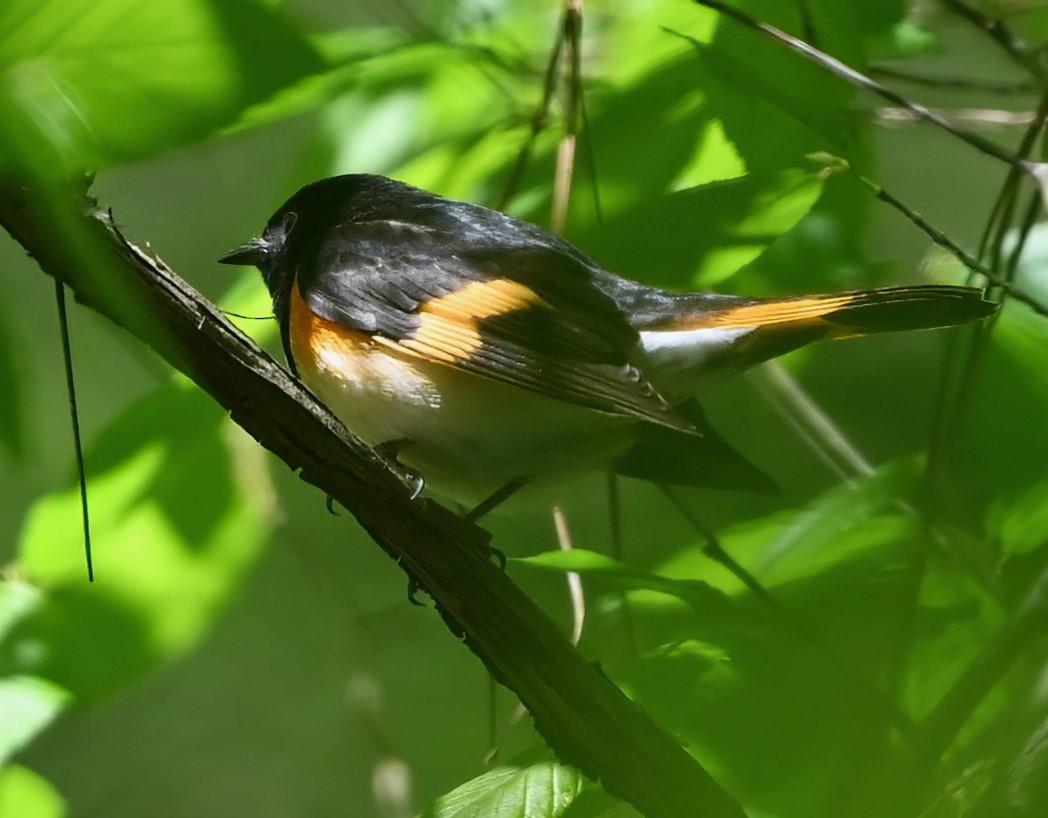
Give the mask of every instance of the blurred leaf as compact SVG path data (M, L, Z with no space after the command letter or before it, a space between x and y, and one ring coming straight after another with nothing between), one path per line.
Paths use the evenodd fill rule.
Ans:
M852 680L847 679L787 632L777 631L774 635L737 633L725 647L700 640L685 640L663 646L635 660L606 668L614 680L664 727L673 731L712 773L732 791L747 793L747 814L785 816L856 814L846 808L835 814L831 809L838 796L846 804L858 797L872 756L884 746L883 709L862 694Z
M583 777L576 769L551 762L546 762L523 768L499 767L466 783L440 798L423 813L423 818L555 818L564 814L581 790Z
M38 608L42 601L42 596L39 590L24 582L12 579L0 579L0 642L5 638L15 625Z
M0 401L0 444L19 460L23 453L23 443L20 418L21 404L21 373L18 367L14 340L10 333L10 324L6 319L8 309L7 300L0 298L0 384L2 384L3 397Z
M914 458L880 466L873 474L850 481L818 498L805 509L764 549L754 569L758 574L772 582L783 581L782 575L773 579L773 567L789 556L789 565L780 569L793 578L819 573L835 563L849 559L851 554L837 546L842 536L858 525L866 523L888 504L905 496L914 486L921 473L921 463ZM912 528L916 521L903 519L904 528ZM861 540L851 539L852 545L862 547ZM893 525L894 533L899 533L899 528Z
M712 107L722 121L726 120L729 135L753 171L780 166L786 155L780 146L773 143L774 158L769 161L766 150L758 154L746 149L755 143L753 135L731 130L735 123L758 114L765 120L763 124L786 134L789 147L795 156L817 149L844 151L855 141L857 129L853 117L841 104L841 92L835 88L831 105L825 97L812 92L811 82L787 81L754 71L754 52L748 52L745 59L740 59L728 49L696 45L704 71L704 85L709 90ZM818 69L801 62L782 62L778 67L787 66L792 75L804 74ZM768 40L765 48L778 49L777 45ZM811 145L811 150L804 150L804 144Z
M96 582L88 586L84 578L77 491L71 489L41 499L31 511L22 538L20 566L25 574L48 592L47 603L18 630L15 649L19 640L36 640L45 647L45 656L27 670L59 682L80 697L95 698L131 680L156 662L188 649L205 634L216 614L226 604L259 550L267 528L267 512L257 501L265 490L261 453L201 391L176 383L139 402L96 440L86 454L95 549Z
M1048 346L1048 321L1033 312L1023 305L1013 303L1009 303L996 320L994 335L994 344L1011 357L1021 370L1024 378L1030 387L1041 397L1048 401L1048 369L1044 365L1044 351Z
M266 98L278 89L321 67L320 58L277 13L251 0L40 0L8 0L0 5L0 119L14 153L0 158L0 162L30 164L53 173L103 165L149 155L199 138L233 119L245 106Z
M912 20L903 20L892 28L888 36L881 41L884 45L877 55L882 59L904 59L931 52L939 46L940 40L939 36L933 31Z
M1042 721L1026 741L1018 757L1012 765L1008 773L1007 793L1009 805L1016 809L1019 815L1026 816L1043 815L1048 809L1048 720Z
M70 700L69 694L57 686L45 680L26 676L0 678L0 766L52 722Z
M605 555L581 549L571 549L547 552L530 557L512 559L513 563L542 569L578 573L588 578L606 582L613 586L628 590L647 590L670 595L678 598L695 608L712 615L724 614L729 606L727 598L719 591L702 581L686 579L673 579L634 569Z
M1005 550L1012 554L1026 554L1048 544L1048 481L1042 481L1031 486L1021 494L1010 499L998 498L991 509L987 522L988 532L999 538Z
M707 90L711 112L724 123L725 132L751 171L768 170L795 163L799 157L821 149L845 155L852 163L860 160L861 121L850 109L856 90L803 57L729 19L722 19L710 46L699 49L703 73L703 87ZM860 4L879 10L867 18L856 4L824 4L812 15L823 51L861 68L862 25L883 26L883 4ZM797 4L768 0L747 0L740 7L753 16L798 35L801 29ZM900 12L899 3L893 3L889 17Z
M0 769L12 754L18 751L49 725L68 702L70 694L46 680L27 676L0 677ZM38 590L19 580L0 580L0 643L4 642L17 625L40 607L43 598ZM33 645L22 645L22 655L31 654ZM3 784L0 784L0 804L3 803ZM0 809L0 816L9 814Z
M949 781L941 787L941 791L928 798L929 807L921 812L921 818L975 818L980 815L984 818L1018 818L1018 816L1001 811L1002 805L998 803L988 815L982 815L977 809L980 798L992 791L992 784L996 765L993 759L984 759L968 765Z
M770 590L800 586L792 592L812 619L819 620L821 608L830 603L815 588L842 582L835 572L873 576L869 564L888 555L895 562L895 546L912 538L916 529L916 519L901 513L883 513L883 509L905 492L915 479L918 468L915 462L904 461L882 467L874 476L837 487L811 500L805 507L772 512L736 523L718 532L721 547ZM699 580L738 601L750 595L745 587L698 546L679 550L659 567L658 578L673 582L683 579L693 583ZM648 596L637 598L638 605L651 606L656 600Z
M603 227L579 239L588 251L620 273L649 283L681 289L707 287L723 281L761 254L767 246L796 225L812 209L822 190L823 178L817 173L792 168L774 173L756 174L661 196L638 199L633 206L607 219Z
M0 816L15 818L64 818L67 814L65 801L51 783L34 771L19 765L10 765L0 769Z

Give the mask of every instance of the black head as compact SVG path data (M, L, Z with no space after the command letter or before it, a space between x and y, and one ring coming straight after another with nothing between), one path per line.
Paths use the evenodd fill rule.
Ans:
M219 259L219 263L257 266L265 273L287 250L305 246L331 228L342 223L389 216L393 212L438 198L416 188L384 177L364 174L350 174L324 179L301 188L270 218L261 236L252 239Z

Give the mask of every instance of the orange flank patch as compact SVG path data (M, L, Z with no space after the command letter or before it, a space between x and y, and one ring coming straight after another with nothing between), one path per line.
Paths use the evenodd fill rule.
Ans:
M296 284L291 290L289 324L290 346L297 366L301 369L318 370L320 361L335 358L349 359L353 354L371 345L372 339L367 334L317 316L308 306L302 297Z
M484 344L478 328L478 321L523 309L533 305L548 305L538 294L523 284L507 279L474 282L460 290L421 305L419 309L420 322L414 337L399 341L400 346L420 356L450 364L466 360Z
M704 312L681 317L666 329L680 330L728 327L757 327L775 324L811 321L846 307L856 300L854 295L842 295L808 298L786 299L749 304L720 311Z

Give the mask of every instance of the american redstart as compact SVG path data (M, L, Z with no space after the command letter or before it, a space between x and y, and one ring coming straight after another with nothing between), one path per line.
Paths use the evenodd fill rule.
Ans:
M816 340L956 325L988 316L997 308L976 289L956 286L908 286L785 298L751 298L703 293L673 293L627 280L605 270L572 245L545 230L481 206L446 199L385 177L352 174L330 178L303 187L273 215L262 234L222 258L221 263L257 265L271 294L286 355L296 373L351 431L420 475L436 492L471 503L532 479L595 468L665 483L763 491L775 486L710 428L691 393L711 375L735 372Z

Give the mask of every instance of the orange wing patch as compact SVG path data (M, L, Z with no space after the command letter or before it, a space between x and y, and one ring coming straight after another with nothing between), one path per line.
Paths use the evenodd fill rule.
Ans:
M479 321L534 306L549 306L538 294L523 284L507 279L474 282L458 291L423 304L419 308L420 323L413 337L399 341L400 346L420 356L451 364L466 360L484 344L477 325Z

